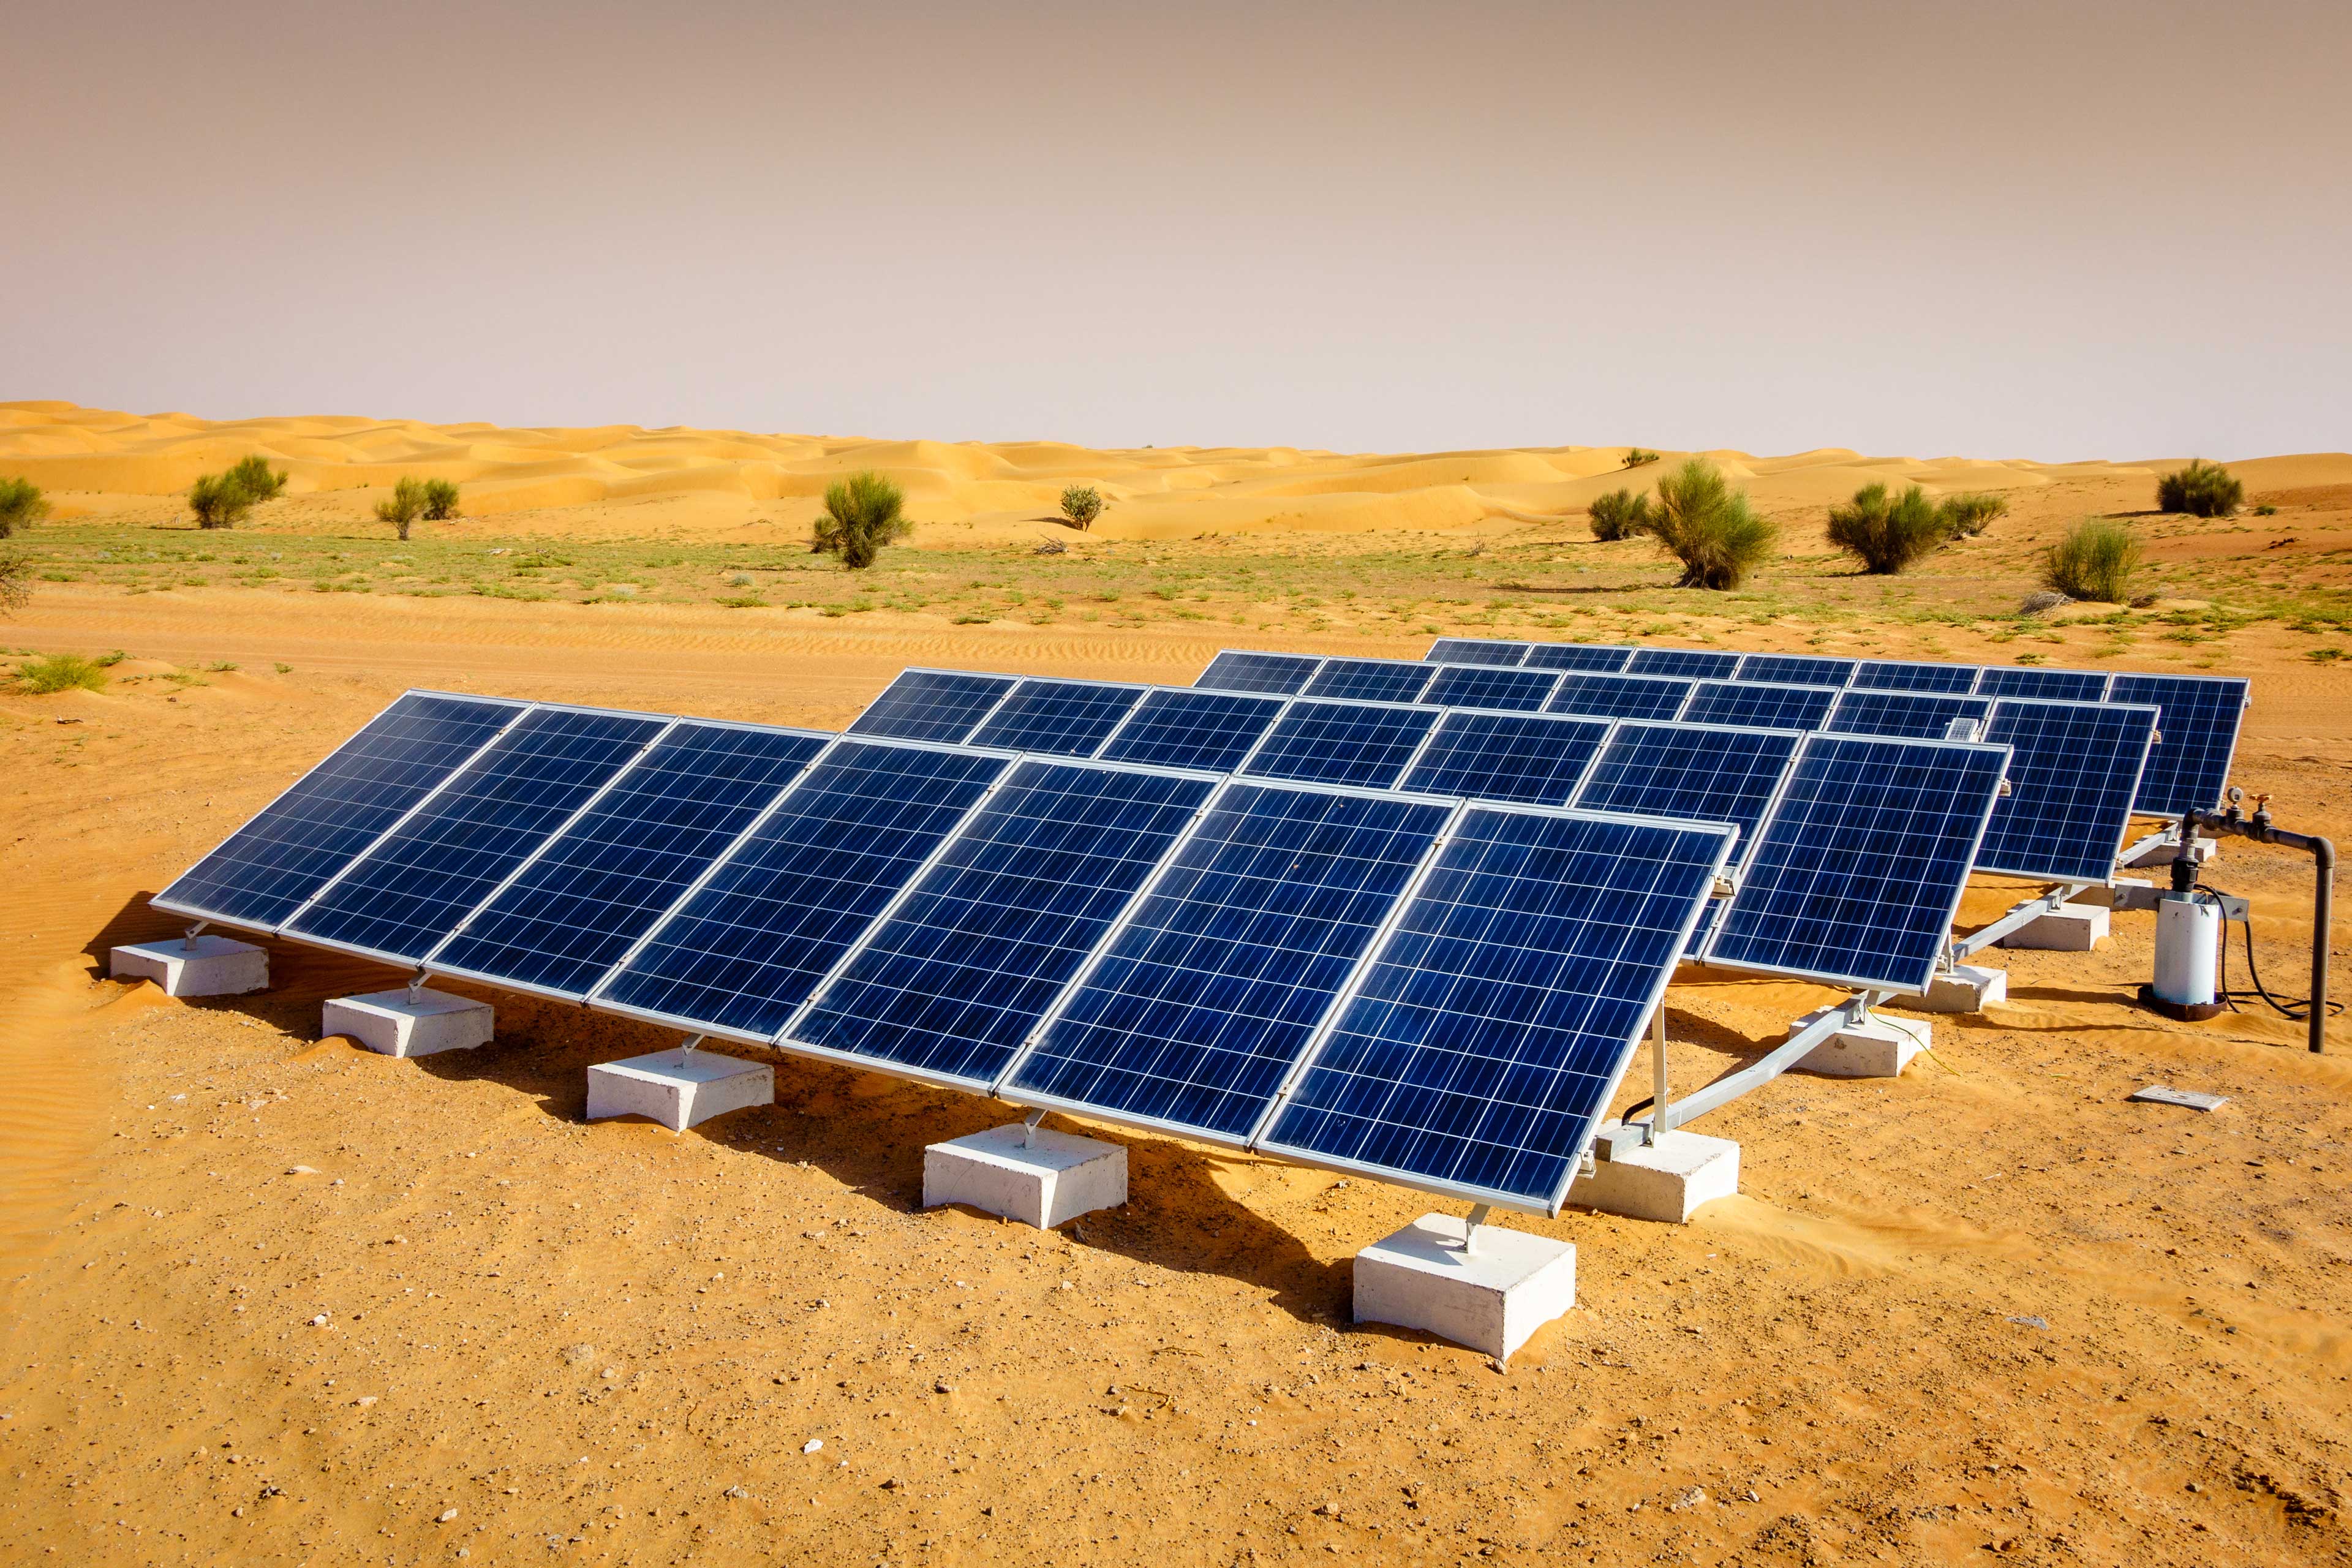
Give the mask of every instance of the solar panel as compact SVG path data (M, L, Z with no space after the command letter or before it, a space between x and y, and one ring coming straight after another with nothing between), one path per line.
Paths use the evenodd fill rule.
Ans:
M1557 1211L1725 860L1730 836L1721 827L1550 815L1475 805L1467 810L1261 1138L1256 1147L1470 1198Z
M1636 647L1624 668L1627 673L1721 679L1733 676L1742 657L1735 653L1676 648Z
M818 762L703 883L598 988L595 1000L617 1009L687 1027L763 1042L774 1037L819 982L1004 773L1011 760L1001 755L844 739Z
M1978 677L1978 666L1945 663L1875 660L1861 662L1849 684L1858 689L1931 692L1969 692Z
M2216 809L2227 780L2247 699L2248 683L2244 679L2116 674L2108 691L2109 702L2151 704L2159 708L2158 740L2143 774L2136 805L2138 811L2171 815L2189 809Z
M288 921L284 930L313 942L404 963L421 960L513 870L668 726L653 716L544 707L530 710Z
M1455 808L1424 800L1235 783L1217 801L1002 1083L1000 1096L1236 1143L1247 1138Z
M1529 644L1510 641L1455 638L1438 638L1423 658L1430 662L1496 666L1515 666L1519 664L1528 651Z
M1093 682L1032 679L1022 681L969 739L974 746L1075 757L1089 757L1144 696L1143 687Z
M848 728L848 734L951 743L964 741L1018 682L1017 678L966 672L910 668L903 671Z
M2015 666L1992 666L1982 668L1973 690L1978 694L2071 701L2098 701L2105 699L2110 678L2105 672L2039 668Z
M1803 738L1795 732L1675 723L1619 723L1574 799L1577 805L1589 810L1727 824L1739 829L1732 859L1744 860L1754 847L1758 829Z
M781 1042L984 1091L1002 1072L1048 1007L1207 799L1217 782L1207 775L1029 761L1019 766L850 958Z
M1303 696L1374 701L1409 702L1414 700L1433 679L1433 669L1427 662L1393 660L1328 658L1303 689Z
M1419 700L1425 705L1452 708L1473 708L1502 710L1539 711L1553 691L1559 678L1556 672L1475 666L1444 666Z
M1743 656L1736 678L1742 680L1839 687L1848 684L1857 667L1857 659L1822 656L1759 654Z
M1680 716L1684 721L1747 727L1807 730L1819 729L1842 693L1838 688L1741 681L1710 681L1699 683Z
M1616 718L1670 719L1677 714L1696 684L1688 679L1650 676L1570 672L1563 674L1559 687L1545 709L1547 712Z
M1234 771L1281 712L1283 699L1189 689L1153 689L1097 753L1106 760L1223 773Z
M1323 660L1317 657L1229 650L1220 652L1193 685L1197 688L1288 695L1297 694L1313 676Z
M2008 748L1990 744L1820 734L1806 737L1788 782L1762 827L1705 957L1709 963L1895 991L1924 992L1947 936L2009 759Z
M428 957L431 969L581 1000L822 750L831 737L813 733L703 721L685 721L664 738Z
M2158 714L2153 707L2007 699L1997 702L1984 738L2011 746L2011 793L1997 803L1975 863L1979 869L2082 882L2108 882L2131 819L2132 805L2155 731Z
M1991 699L1957 694L1850 689L1840 697L1822 727L1836 732L1930 739L1948 738L1954 721L1965 721L1980 726L1990 712Z
M1454 711L1444 717L1424 752L1398 787L1417 794L1555 805L1566 804L1611 729L1607 721L1574 717L1477 711Z
M1524 661L1525 667L1603 673L1622 672L1633 651L1631 647L1604 645L1559 644L1538 644L1531 647Z
M1443 710L1425 707L1299 700L1293 702L1242 771L1253 776L1378 788L1391 787L1409 766Z
M529 704L411 690L406 692L165 889L154 906L192 917L272 931L385 831L527 710Z

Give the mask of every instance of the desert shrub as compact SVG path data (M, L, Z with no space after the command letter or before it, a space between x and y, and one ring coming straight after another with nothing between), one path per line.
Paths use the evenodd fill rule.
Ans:
M1869 574L1892 574L1932 552L1949 537L1944 519L1917 484L1894 496L1882 481L1858 489L1849 504L1831 507L1828 523L1829 542L1858 558Z
M220 474L201 476L189 489L188 505L202 529L234 528L247 516L255 505L278 496L287 482L286 472L271 469L264 458L253 454Z
M43 490L24 478L0 479L0 539L9 538L16 531L38 522L48 514L50 509Z
M459 489L457 484L449 480L437 479L425 481L424 488L425 499L423 516L424 521L446 521L458 517Z
M1657 452L1637 447L1628 448L1623 460L1623 468L1631 468L1659 461L1661 457Z
M1076 528L1081 531L1087 531L1107 508L1107 502L1095 486L1071 485L1065 489L1060 499L1060 509L1064 517Z
M1949 496L1937 504L1937 510L1948 536L1953 538L1972 537L1980 533L1992 522L2008 513L2008 500L1998 494L1978 492Z
M16 682L20 690L38 694L51 694L74 689L103 690L108 679L100 663L81 655L58 654L30 660L16 668Z
M2243 500L2243 485L2225 468L2200 458L2158 479L2158 500L2160 510L2208 518L2234 515Z
M1589 507L1589 521L1594 539L1604 542L1615 542L1647 531L1652 521L1650 500L1646 494L1638 494L1628 489L1621 489L1595 498Z
M816 520L814 551L836 555L847 569L858 570L872 566L883 548L904 538L912 531L913 523L903 515L903 496L898 488L876 472L861 471L827 487L824 513Z
M1745 492L1731 489L1718 468L1694 457L1658 482L1656 504L1652 510L1649 531L1685 568L1678 585L1723 590L1735 588L1778 547L1779 528L1754 510Z
M283 490L289 477L285 470L272 470L266 459L257 453L245 458L226 471L226 478L245 490L256 504L277 498Z
M26 606L31 597L32 565L27 558L14 554L0 554L0 614L11 614Z
M2255 515L2262 516L2273 516L2277 514L2278 510L2277 505L2267 503L2255 506L2252 510Z
M2130 581L2141 562L2139 541L2127 526L2115 519L2094 517L2078 523L2062 540L2051 546L2044 563L2043 582L2051 589L2078 600L2121 604L2129 602Z
M400 541L409 541L413 523L426 511L428 486L425 481L413 477L404 477L398 479L390 497L376 505L375 513L378 520L393 525Z

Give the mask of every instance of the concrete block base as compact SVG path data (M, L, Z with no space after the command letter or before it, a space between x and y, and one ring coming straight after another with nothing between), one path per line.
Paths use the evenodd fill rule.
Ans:
M180 938L113 947L110 953L109 975L115 978L152 980L171 997L194 997L241 994L267 989L268 983L268 952L260 946L205 933L190 942Z
M678 1131L731 1110L775 1103L773 1067L707 1051L673 1049L587 1068L587 1118L593 1120L633 1114L645 1116Z
M474 1048L492 1041L495 1012L489 1004L428 989L421 989L414 1004L404 989L329 1000L322 1008L322 1034L347 1036L371 1050L394 1057L411 1058L453 1049Z
M1014 1122L925 1148L923 1205L962 1204L1041 1228L1052 1228L1091 1211L1125 1204L1128 1194L1128 1153L1124 1146Z
M1570 1310L1575 1300L1575 1250L1571 1244L1490 1225L1480 1228L1476 1253L1464 1251L1465 1219L1432 1213L1358 1253L1353 1272L1354 1319L1420 1330L1505 1361L1538 1329Z
M1911 1005L1929 1013L1972 1014L2007 1000L2008 980L2006 971L1969 965L1955 965L1949 973L1937 973L1925 995Z
M2005 948L2068 952L2088 952L2109 935L2112 917L2108 908L2069 904L2059 910L2043 915L2003 937L1999 944Z
M1567 1201L1608 1213L1667 1223L1686 1223L1699 1205L1738 1193L1739 1146L1736 1142L1678 1131L1667 1131L1655 1144L1644 1146L1620 1140L1612 1157L1598 1160L1593 1175L1580 1178L1571 1187Z
M1851 1078L1898 1076L1921 1049L1932 1046L1932 1024L1926 1020L1900 1019L1874 1016L1844 1027L1818 1045L1796 1064L1798 1069L1822 1075ZM1822 1009L1796 1020L1790 1027L1791 1036L1816 1023L1830 1009Z
M2133 869L2169 866L2180 857L2181 846L2177 843L2160 843L2123 862ZM2201 862L2210 862L2215 858L2218 847L2217 839L2200 835L2194 841Z

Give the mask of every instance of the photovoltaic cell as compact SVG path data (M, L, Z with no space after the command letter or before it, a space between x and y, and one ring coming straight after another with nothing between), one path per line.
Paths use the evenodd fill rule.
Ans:
M2226 784L2246 702L2248 682L2242 679L2118 674L2113 678L2108 693L2109 702L2151 704L2159 708L2158 736L2142 779L2135 808L2142 812L2169 815L2190 809L2216 809Z
M1925 991L1946 938L2007 764L2007 747L1818 734L1806 738L1780 800L1769 816L1706 954L1706 963L1902 991Z
M791 1031L791 1041L986 1089L994 1080L1214 787L1212 778L1032 761L1018 767Z
M1376 701L1409 702L1414 700L1436 673L1429 664L1417 661L1333 658L1327 660L1300 694L1309 697Z
M1589 810L1727 824L1739 829L1731 858L1744 862L1755 846L1759 826L1803 738L1794 732L1705 727L1681 723L1620 723L1602 751L1573 804Z
M1531 646L1523 662L1525 667L1601 673L1622 672L1634 649L1630 647L1606 645L1557 644L1537 644Z
M1559 685L1544 710L1553 713L1570 713L1597 717L1639 719L1671 719L1677 714L1696 683L1688 679L1648 676L1572 672L1563 673Z
M902 672L849 727L848 733L865 736L956 743L965 741L993 707L1018 683L1014 677L910 668Z
M524 704L410 691L400 698L166 889L153 903L174 912L272 930L526 709Z
M1420 801L1236 784L1219 799L1065 1005L997 1090L1015 1101L1052 1101L1237 1142L1249 1135L1453 812L1451 806Z
M1474 807L1465 814L1257 1146L1407 1180L1445 1191L1557 1211L1721 868L1729 837L1721 827L1620 822Z
M2105 697L2109 678L2105 672L2035 668L2027 667L1992 666L1982 668L1974 689L1976 694L2071 701L2100 701Z
M666 721L650 716L542 708L532 710L287 923L287 930L308 938L408 963L423 958L531 853L663 730Z
M1820 727L1841 695L1839 689L1752 682L1743 680L1701 682L1680 715L1684 721L1745 727L1811 730Z
M1302 700L1292 703L1244 771L1252 776L1379 788L1392 787L1443 711L1432 708Z
M1990 711L1991 699L1972 696L1914 691L1889 691L1850 689L1840 697L1823 727L1836 732L1927 739L1948 738L1951 722L1962 719L1981 725Z
M1551 805L1565 805L1611 728L1607 721L1537 714L1457 711L1448 713L1400 788L1417 794Z
M1624 669L1628 673L1718 679L1730 678L1738 667L1741 656L1727 652L1676 648L1640 647L1633 651Z
M1860 689L1927 692L1968 692L1974 687L1979 667L1956 664L1882 660L1860 662L1850 684Z
M1097 683L1031 679L1021 682L970 739L975 746L1076 757L1089 756L1144 696L1142 688Z
M825 735L688 721L671 731L430 958L431 967L583 998L825 745Z
M1821 656L1751 654L1742 657L1737 674L1738 680L1840 687L1848 684L1859 662L1855 659Z
M1558 683L1557 672L1475 666L1444 666L1419 700L1427 706L1538 712Z
M625 1008L753 1038L773 1037L817 984L1009 765L1003 757L928 748L844 741L817 763L697 892L598 990L598 1000Z
M2011 745L2010 794L1998 801L1975 863L1979 869L2069 881L2104 882L2112 878L2158 719L2155 708L2093 702L2054 702L2011 699L1997 702L1986 733L1986 741Z
M1219 653L1193 685L1198 688L1284 695L1297 694L1312 678L1322 660L1317 657L1227 650Z
M1221 773L1233 772L1282 710L1282 699L1190 689L1152 690L1101 752L1101 759Z
M1439 638L1424 657L1428 662L1499 666L1517 666L1527 654L1529 645L1519 642L1481 639Z

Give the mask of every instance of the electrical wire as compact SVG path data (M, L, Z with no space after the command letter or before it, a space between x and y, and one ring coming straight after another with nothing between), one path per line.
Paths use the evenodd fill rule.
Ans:
M2257 995L2281 1016L2294 1022L2309 1022L2310 998L2292 999L2284 1002L2271 994L2259 977L2250 920L2241 922L2244 934L2247 970L2254 986L2253 993L2231 992L2227 982L2228 945L2226 936L2228 921L2225 911L2223 939L2221 945L2217 995L2235 1013L2239 997ZM2228 895L2200 879L2195 885L2196 889L2213 895L2218 900ZM2345 1002L2329 1001L2326 1016L2334 1017L2345 1013Z

